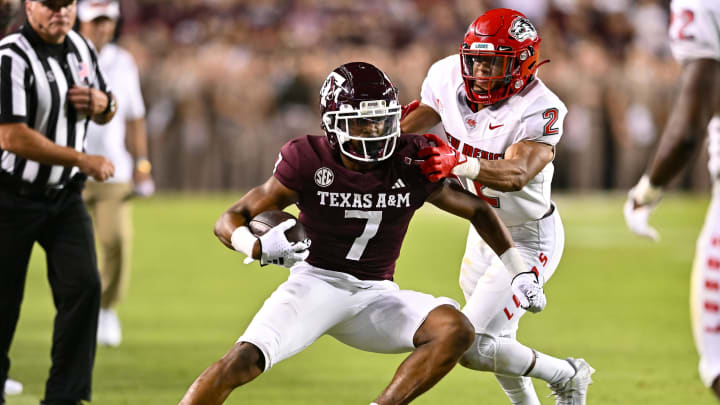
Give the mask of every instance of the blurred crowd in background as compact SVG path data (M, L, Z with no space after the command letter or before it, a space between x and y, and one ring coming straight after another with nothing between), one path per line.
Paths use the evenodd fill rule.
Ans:
M628 189L639 177L659 137L676 94L679 68L670 55L667 37L669 2L665 0L332 0L186 0L175 2L152 0L121 0L123 18L118 41L137 58L147 106L150 155L158 188L176 190L242 190L265 180L270 174L280 146L289 139L306 134L319 134L318 91L325 77L336 66L351 61L367 61L384 70L399 88L403 104L420 97L421 84L431 63L457 51L468 25L488 8L509 7L524 12L538 28L542 39L541 58L552 60L540 69L539 77L560 96L569 109L564 135L557 150L555 188L577 190ZM705 160L701 158L694 169L677 182L684 188L708 188Z

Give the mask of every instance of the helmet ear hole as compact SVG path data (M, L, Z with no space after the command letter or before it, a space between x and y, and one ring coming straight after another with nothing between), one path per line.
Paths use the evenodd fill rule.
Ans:
M323 122L326 128L328 128L331 126L332 120L329 115L325 115L323 118Z

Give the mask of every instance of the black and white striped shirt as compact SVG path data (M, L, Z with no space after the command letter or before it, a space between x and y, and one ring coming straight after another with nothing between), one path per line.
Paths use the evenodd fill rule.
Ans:
M71 147L79 151L84 151L86 129L90 118L78 112L67 98L68 90L74 85L99 88L104 91L109 91L98 64L96 52L86 39L74 31L69 31L63 44L49 44L44 42L27 22L18 32L7 36L0 41L0 123L24 123L59 145ZM42 164L0 149L0 170L32 184L43 187L61 187L78 172L78 168Z

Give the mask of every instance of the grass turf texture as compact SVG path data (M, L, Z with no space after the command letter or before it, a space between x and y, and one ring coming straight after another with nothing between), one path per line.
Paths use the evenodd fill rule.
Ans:
M547 309L538 315L527 314L522 321L518 339L540 351L560 357L585 357L597 371L589 395L589 404L716 404L699 380L688 311L689 278L694 248L709 200L706 196L668 196L650 221L660 230L663 239L658 245L634 237L625 229L622 218L623 196L564 196L555 197L566 227L566 249L559 268L545 288L549 301ZM134 268L128 296L119 308L125 338L120 348L98 348L95 370L93 404L176 404L195 377L230 348L265 299L286 277L286 270L275 266L242 265L242 256L221 246L212 235L212 227L218 215L240 195L212 196L163 195L134 204L135 235ZM279 365L231 395L226 404L368 404L386 385L404 356L366 353L343 345L325 336L303 352ZM452 297L463 303L457 280L467 227L464 222L432 208L423 208L415 217L405 242L395 278L401 287ZM7 405L36 405L43 393L49 362L53 307L46 278L43 250L36 246L31 264L19 326L11 350L11 376L25 384L24 394L7 398ZM491 374L469 371L459 366L414 404L504 404L509 403ZM543 404L555 404L543 382L534 381Z

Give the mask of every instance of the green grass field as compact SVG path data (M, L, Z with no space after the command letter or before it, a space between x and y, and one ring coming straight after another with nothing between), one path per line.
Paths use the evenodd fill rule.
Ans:
M621 209L624 196L563 196L556 197L566 228L566 248L559 269L547 285L548 307L543 313L524 316L518 339L541 351L561 357L585 357L597 370L589 394L589 404L703 405L717 403L699 381L688 311L689 277L694 248L708 202L707 196L669 196L652 219L664 237L658 245L633 237L623 226ZM288 274L283 268L242 264L242 255L231 252L219 244L212 235L212 226L220 213L240 196L236 194L217 196L164 195L135 203L135 241L134 270L128 297L119 308L124 328L124 342L119 348L99 348L96 360L93 403L102 405L139 404L176 404L195 377L232 345L266 297ZM226 404L368 404L387 384L404 355L383 355L361 352L325 336L304 352L276 366L251 384L236 391ZM396 280L402 287L463 299L457 283L459 263L465 246L466 224L432 208L423 208L412 223L399 262ZM11 375L25 384L24 394L8 398L7 405L37 405L42 395L48 368L53 307L46 278L43 252L37 247L32 260L20 322L11 351ZM459 366L415 404L508 404L493 375L469 371ZM543 404L555 404L543 382L534 383Z

